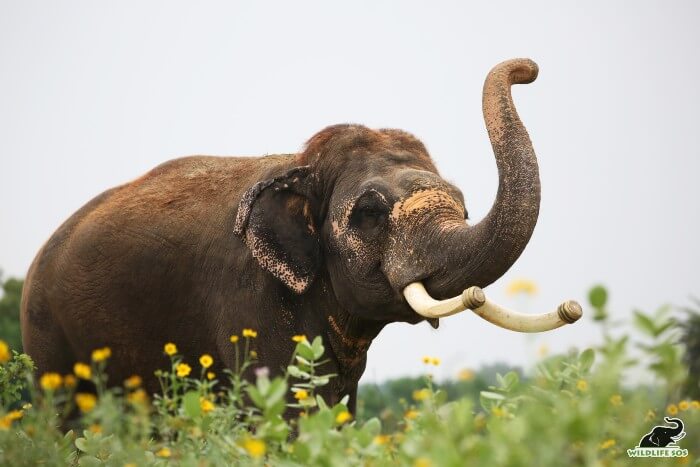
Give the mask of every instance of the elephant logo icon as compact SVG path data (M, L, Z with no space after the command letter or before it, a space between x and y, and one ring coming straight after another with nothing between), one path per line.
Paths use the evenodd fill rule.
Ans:
M674 447L676 442L685 437L684 425L680 419L664 417L664 419L667 424L675 424L675 427L661 426L655 426L651 432L642 437L639 443L639 447Z
M685 437L684 425L681 419L665 417L664 420L667 425L660 425L654 426L652 430L641 438L636 448L628 450L628 457L684 457L688 455L688 450L680 448L676 443Z

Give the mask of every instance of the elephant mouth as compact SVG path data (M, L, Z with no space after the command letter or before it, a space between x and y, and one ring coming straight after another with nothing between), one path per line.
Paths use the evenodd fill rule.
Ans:
M443 300L437 300L431 297L421 281L411 283L403 289L402 294L411 308L419 315L428 319L437 319L447 317L469 309L485 320L499 327L518 332L530 333L548 331L576 322L582 315L582 307L575 301L566 301L560 304L555 311L541 314L526 314L511 310L497 304L488 298L480 287L474 286L467 288L460 295Z

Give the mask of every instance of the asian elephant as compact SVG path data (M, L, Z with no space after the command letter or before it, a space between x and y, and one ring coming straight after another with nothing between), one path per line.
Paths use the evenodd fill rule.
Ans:
M666 423L671 423L675 424L675 427L662 426L655 426L652 431L644 436L640 441L639 447L666 447L673 443L677 442L685 436L684 427L683 423L680 419L665 417L664 419Z
M165 342L174 342L194 367L197 356L207 353L214 357L214 372L233 366L234 352L228 337L250 327L259 333L254 342L259 366L267 366L273 375L287 365L295 345L292 335L322 336L330 360L324 371L339 375L319 392L331 404L350 394L349 409L354 410L358 381L364 370L369 345L386 324L397 321L417 323L425 319L410 307L403 293L409 284L420 282L431 296L444 299L460 293L467 286L487 286L504 274L521 254L531 236L539 214L540 186L537 161L529 137L513 106L510 85L534 81L538 72L537 64L525 58L497 64L484 82L483 113L499 171L499 190L491 210L482 221L470 226L461 190L442 179L424 145L408 132L346 124L328 127L313 136L299 153L252 158L196 156L170 160L133 181L101 193L70 217L42 247L29 270L22 299L21 320L24 347L41 372L69 373L75 361L89 361L91 349L109 345L113 352L107 370L114 385L136 372L150 391L159 389L153 371L168 365L162 349Z

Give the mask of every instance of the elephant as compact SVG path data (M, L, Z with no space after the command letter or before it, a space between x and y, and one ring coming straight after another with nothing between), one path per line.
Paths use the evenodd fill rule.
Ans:
M359 380L365 368L369 346L381 330L391 322L416 323L427 320L436 327L440 315L420 315L403 296L410 284L419 284L425 293L440 300L459 294L466 286L486 287L504 274L522 253L533 232L539 212L540 190L538 164L529 136L514 107L510 86L535 81L539 69L530 59L513 59L494 66L484 82L483 113L499 172L499 189L489 213L478 223L470 224L462 191L441 177L424 144L410 133L395 129L373 129L357 124L330 125L310 138L300 152L256 157L189 156L165 162L139 178L98 195L65 221L41 248L29 269L21 304L21 328L25 351L33 358L39 372L69 373L75 361L89 361L91 349L107 346L113 351L107 368L110 384L117 384L134 373L141 375L145 389L156 393L159 387L153 371L168 365L162 349L165 342L174 342L186 359L211 354L216 374L234 366L235 354L229 338L245 329L256 329L257 366L279 375L295 349L294 335L321 336L328 352L324 372L338 375L318 391L331 405L349 395L348 408L354 413ZM244 377L255 378L252 366Z
M683 423L680 419L665 417L664 420L667 423L672 423L676 425L675 427L671 428L667 426L655 426L650 433L647 434L640 440L639 447L666 447L673 443L677 442L685 436L684 427Z

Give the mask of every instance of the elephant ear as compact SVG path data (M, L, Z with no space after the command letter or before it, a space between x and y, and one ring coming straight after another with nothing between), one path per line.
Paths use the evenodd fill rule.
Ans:
M261 267L285 284L289 289L298 294L305 292L314 280L320 264L320 249L318 235L311 212L310 188L312 175L308 166L293 168L283 175L257 183L245 193L239 204L233 232L244 241Z

